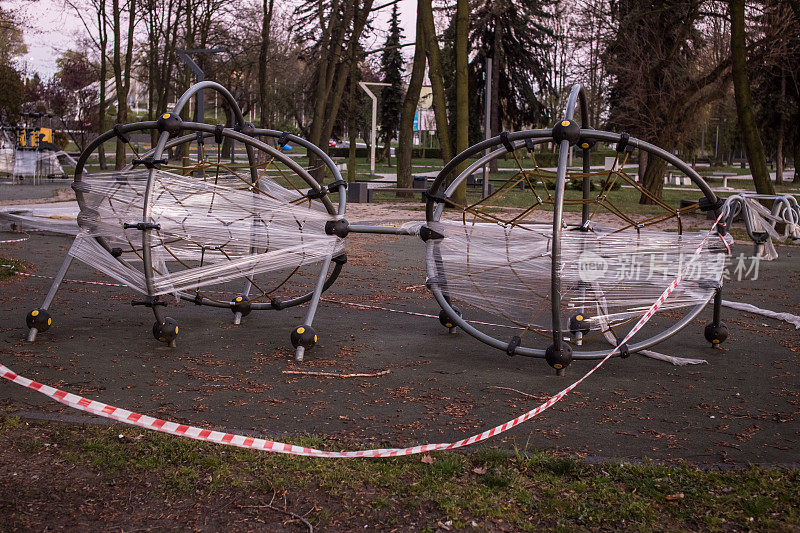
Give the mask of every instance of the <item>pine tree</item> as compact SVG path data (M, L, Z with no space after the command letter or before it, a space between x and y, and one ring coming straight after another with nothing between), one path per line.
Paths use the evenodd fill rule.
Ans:
M536 125L548 125L551 118L545 116L545 107L536 95L546 88L549 65L546 51L553 41L553 33L544 22L553 15L547 13L543 0L482 0L472 3L471 14L470 44L476 52L470 62L471 86L476 96L483 96L486 58L491 57L493 62L492 97L493 109L491 124L493 134L498 134L504 126L514 129ZM483 104L474 109L482 114Z
M382 88L379 114L381 138L385 145L384 156L391 165L390 149L392 139L396 138L396 133L399 125L403 94L402 79L402 73L404 62L399 46L402 36L402 30L399 25L399 20L397 4L395 3L392 8L392 12L389 31L381 58L381 65L384 75L383 82L391 85Z

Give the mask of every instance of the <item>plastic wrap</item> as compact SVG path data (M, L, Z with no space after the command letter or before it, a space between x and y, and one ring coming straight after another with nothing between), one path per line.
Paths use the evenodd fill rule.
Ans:
M56 152L51 151L26 150L14 150L13 172L13 176L32 177L63 176L64 174Z
M65 206L51 205L46 208L22 209L17 209L5 211L0 211L0 221L6 225L21 228L72 235L77 235L80 230L76 222L77 208L73 202L68 203L72 205Z
M279 270L292 270L344 251L343 240L325 233L325 223L336 218L317 202L299 201L298 193L284 188L263 177L259 183L260 194L223 186L189 176L183 177L165 171L142 169L84 176L74 187L83 203L77 221L82 231L70 254L137 290L145 292L144 278L130 266L113 258L94 238L102 238L110 248L120 247L125 261L136 261L143 256L143 231L136 229L123 229L123 225L142 222L145 203L149 204L149 222L160 226L148 232L153 264L153 294L163 294L221 283L234 279ZM148 178L153 173L149 203L145 201Z
M775 215L755 198L743 196L743 204L741 208L741 216L749 218L749 226L755 232L766 232L770 238L764 243L765 247L762 259L767 260L774 260L779 257L772 241L784 242L787 238L800 239L800 225L798 225L798 214L792 209L783 209L780 216ZM784 224L784 231L782 235L775 229L776 222Z
M661 309L691 306L707 301L720 282L728 250L719 240L708 246L693 260L693 255L704 235L653 231L633 231L617 232L596 225L591 232L563 230L560 267L562 319L565 329L572 315L581 314L591 329L602 330L643 314L664 289L690 261L684 280ZM532 224L507 228L494 224L465 225L457 223L440 222L429 226L446 237L432 242L435 274L427 283L439 287L446 296L490 312L522 327L546 330L551 329L551 276L552 226L548 224Z
M14 168L14 148L6 147L0 144L0 173L7 174L13 174Z

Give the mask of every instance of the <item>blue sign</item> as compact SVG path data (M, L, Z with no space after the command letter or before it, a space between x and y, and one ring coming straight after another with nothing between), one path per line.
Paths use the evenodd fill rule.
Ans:
M416 110L415 112L413 124L412 131L419 131L419 110Z

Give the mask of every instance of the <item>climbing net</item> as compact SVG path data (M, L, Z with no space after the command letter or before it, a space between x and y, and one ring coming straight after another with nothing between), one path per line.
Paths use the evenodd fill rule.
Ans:
M630 229L636 230L674 221L679 234L683 231L682 217L697 210L698 204L692 203L682 207L674 208L648 190L624 169L629 157L627 152L621 156L617 154L610 169L591 172L568 171L566 175L567 190L580 190L585 179L590 182L590 191L598 190L585 198L565 197L563 204L567 209L576 207L589 206L587 228L591 229L599 213L608 213L618 220L619 225L613 232L623 232ZM499 187L487 196L472 203L460 204L448 198L448 205L461 211L463 225L479 221L495 223L505 227L519 227L524 230L531 230L525 225L537 211L551 209L555 202L555 183L557 171L539 166L532 147L525 150L527 157L520 158L516 151L510 153L517 168L507 173L511 175L500 181ZM638 216L626 210L612 192L623 187L634 189L630 193L642 195L653 205L646 213ZM515 209L503 208L504 203L525 204ZM530 165L525 165L525 159L530 161ZM509 215L502 212L510 211Z

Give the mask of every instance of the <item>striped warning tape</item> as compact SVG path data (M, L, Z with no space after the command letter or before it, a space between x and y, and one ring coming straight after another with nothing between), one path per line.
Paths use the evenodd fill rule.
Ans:
M403 456L433 451L454 449L480 442L507 431L538 415L554 405L596 371L646 324L683 279L684 273L700 253L723 215L720 215L691 258L675 278L617 346L610 350L607 355L579 379L538 406L509 421L488 430L454 442L446 443L433 443L404 448L390 448L344 451L327 451L264 439L206 429L147 416L76 395L36 382L15 373L0 363L0 376L21 386L34 390L70 407L127 424L183 437L244 448L313 457L336 458L373 458Z
M26 241L30 238L26 236L26 237L21 238L17 239L5 240L0 240L0 244L6 244L17 243Z

